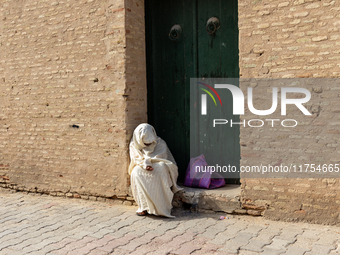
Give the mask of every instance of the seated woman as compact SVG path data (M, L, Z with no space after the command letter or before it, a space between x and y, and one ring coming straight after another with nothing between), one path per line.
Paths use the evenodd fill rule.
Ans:
M171 214L173 194L182 189L176 185L178 174L178 169L175 161L164 140L158 137L153 127L148 124L140 124L134 131L130 144L130 156L131 162L129 168L129 173L131 177L131 186L133 195L135 200L138 205L137 215L143 216L149 214L159 215L174 218Z

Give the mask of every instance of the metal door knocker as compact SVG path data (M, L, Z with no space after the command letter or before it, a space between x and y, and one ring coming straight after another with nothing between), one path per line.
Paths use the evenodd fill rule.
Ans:
M206 28L207 32L212 35L213 34L220 28L220 23L218 18L216 17L212 17L207 21Z
M177 38L181 37L180 36L182 32L182 29L180 25L177 24L171 27L173 28L170 29L169 36L170 40L174 41L179 39Z

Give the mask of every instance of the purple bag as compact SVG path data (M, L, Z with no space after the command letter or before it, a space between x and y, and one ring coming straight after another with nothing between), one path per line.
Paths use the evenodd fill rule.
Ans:
M205 167L208 166L205 159L204 155L203 154L195 158L191 158L191 159L188 166L186 171L186 175L184 183L184 186L193 187L197 187L201 188L212 189L225 186L225 181L222 175L213 172L214 178L212 178L212 173L208 171L204 172ZM198 171L200 169L203 171Z

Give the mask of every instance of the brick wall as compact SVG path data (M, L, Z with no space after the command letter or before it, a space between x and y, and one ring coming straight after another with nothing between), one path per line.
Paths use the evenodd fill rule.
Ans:
M249 0L239 0L240 63L240 76L246 78L297 78L340 77L340 56L339 30L340 26L340 1L324 1L302 0L289 1ZM302 163L331 164L339 163L339 98L340 86L336 84L319 84L305 87L312 92L312 99L305 105L313 116L304 116L297 108L289 107L287 119L292 118L297 120L299 124L295 129L289 129L280 127L270 128L266 127L258 129L246 127L241 127L241 165L258 165L262 164L283 165L294 163L298 164ZM248 179L242 178L242 198L244 208L253 209L264 211L264 215L272 219L303 220L320 223L339 223L340 195L339 179L298 179L294 178L286 179ZM254 92L258 96L254 103L260 109L268 109L271 104L271 89L264 85L253 84ZM243 119L259 119L259 117L246 112ZM270 118L284 119L278 111ZM246 91L246 87L241 84L241 89Z
M141 123L147 122L147 98L146 75L145 37L144 8L144 0L125 0L126 12L126 46L127 50L126 55L126 94L125 96L127 109L125 114L126 122L127 138L126 142L129 143L136 125L137 126ZM130 183L130 176L127 175L128 181L127 179L128 186ZM129 190L129 195L132 195L130 188Z
M145 90L145 79L137 80L137 75L144 77L145 67L136 65L144 61L144 49L143 40L132 43L130 34L141 36L140 27L130 28L125 22L132 22L133 16L141 18L143 3L139 1L101 0L57 1L27 0L21 1L3 0L0 6L0 30L1 34L0 69L0 182L2 186L31 191L69 193L109 197L115 196L122 197L127 195L128 142L132 131L137 123L146 121ZM138 86L142 87L141 100L132 107L129 98L135 95L129 91ZM135 72L136 76L127 75Z

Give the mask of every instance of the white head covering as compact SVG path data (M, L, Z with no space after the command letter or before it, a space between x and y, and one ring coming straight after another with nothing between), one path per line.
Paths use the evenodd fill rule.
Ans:
M150 124L144 123L136 127L133 134L132 141L133 141L136 148L140 150L144 150L148 152L152 152L154 149L157 143L157 136L155 130ZM144 144L146 144L151 144L148 146Z

